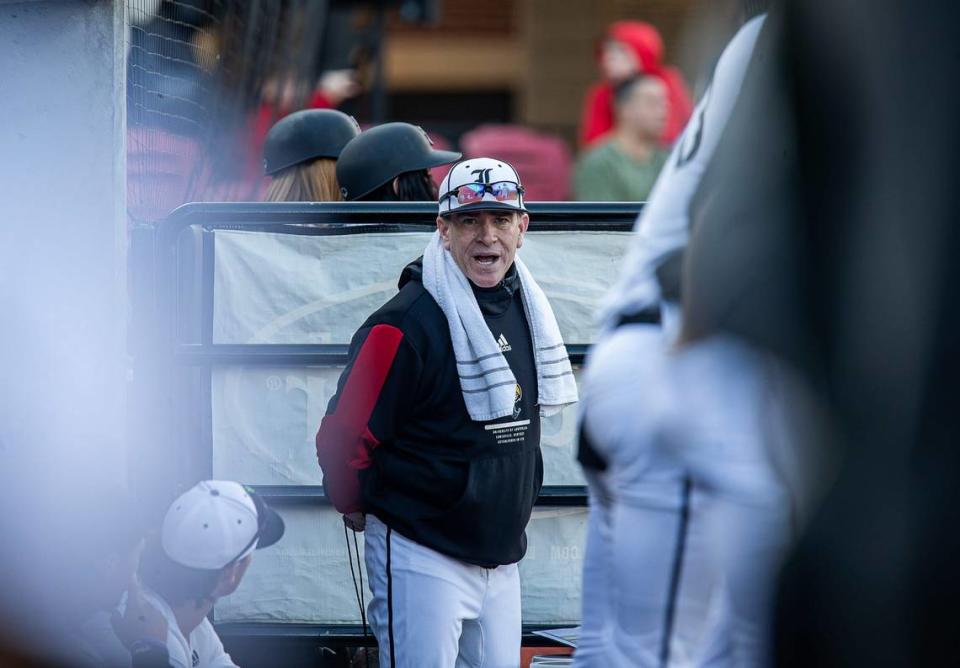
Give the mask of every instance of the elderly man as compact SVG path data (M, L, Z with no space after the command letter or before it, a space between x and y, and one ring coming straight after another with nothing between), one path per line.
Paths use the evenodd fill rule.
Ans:
M555 318L544 295L516 253L530 224L519 176L509 164L488 157L457 162L440 185L438 227L421 257L401 272L399 293L367 319L352 341L349 361L317 435L317 455L324 472L324 489L349 526L366 532L365 555L372 596L368 614L380 648L380 666L518 666L520 645L520 588L517 564L526 551L525 529L543 480L539 419L577 400L573 374Z

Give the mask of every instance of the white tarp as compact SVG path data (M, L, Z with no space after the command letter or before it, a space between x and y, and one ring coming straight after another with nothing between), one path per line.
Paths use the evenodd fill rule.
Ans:
M240 588L232 595L218 602L215 616L218 622L241 621L308 623L359 623L360 619L341 521L335 510L312 507L290 507L281 510L287 525L285 536L279 543L256 553ZM586 524L586 508L537 508L527 529L529 551L520 564L524 623L564 624L579 620L580 592L580 572ZM369 601L368 578L363 570L364 600ZM363 538L361 533L357 541L363 562ZM351 552L353 548L353 535L349 534Z
M333 236L314 236L243 231L215 231L213 343L346 343L366 318L396 292L397 281L404 265L422 255L429 233L356 234ZM519 253L551 301L567 344L592 343L595 332L593 317L597 304L615 276L627 242L627 233L611 232L530 232Z
M212 421L214 474L218 477L258 485L322 485L322 475L316 460L314 438L329 399L335 391L341 368L297 367L249 367L228 366L214 368L212 375ZM541 422L541 443L544 460L544 485L584 485L578 464L574 461L576 410L574 406Z

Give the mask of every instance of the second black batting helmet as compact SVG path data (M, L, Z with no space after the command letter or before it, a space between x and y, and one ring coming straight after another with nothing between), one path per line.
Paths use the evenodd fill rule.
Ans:
M295 165L320 158L337 158L346 144L361 132L354 118L337 110L327 109L309 109L293 113L278 121L268 132L264 148L264 171L266 175L271 175Z
M426 169L458 161L462 155L458 152L437 150L432 147L432 142L420 127L401 122L392 122L368 129L349 142L341 153L336 166L337 179L341 186L341 192L345 200L355 200L367 194L403 173Z

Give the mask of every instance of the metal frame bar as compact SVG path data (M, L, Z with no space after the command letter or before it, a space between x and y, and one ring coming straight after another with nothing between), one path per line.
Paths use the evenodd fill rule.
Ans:
M217 633L223 638L244 637L282 638L287 639L310 639L337 646L347 645L360 646L364 641L363 627L358 624L344 624L335 626L318 624L265 622L216 622ZM534 634L534 631L567 628L567 624L522 624L522 641L524 645L551 646L563 647L561 643ZM366 639L368 647L374 645L373 633L368 630Z
M202 241L201 252L202 256L201 273L201 312L200 317L201 341L204 345L213 346L214 297L216 242L216 237L212 229L207 228L203 230L201 237Z
M185 365L234 365L242 363L250 365L289 365L312 366L333 366L344 365L348 360L349 345L344 344L180 344L175 347L174 360ZM565 347L573 365L582 364L590 346L583 344L572 344Z
M260 495L268 501L279 506L284 505L291 505L330 506L331 504L321 485L252 485L253 489ZM548 487L544 487L534 504L540 507L582 507L584 494L582 485L554 485Z

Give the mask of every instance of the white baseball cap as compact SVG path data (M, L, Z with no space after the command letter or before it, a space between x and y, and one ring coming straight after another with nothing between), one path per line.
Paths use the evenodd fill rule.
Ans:
M236 481L208 480L197 484L174 501L164 517L161 533L161 544L168 557L180 565L196 569L217 570L244 558L255 550L274 544L282 537L285 527L283 519L255 493Z
M441 182L439 189L439 215L443 216L451 213L468 209L476 210L503 209L525 212L523 200L523 188L517 171L507 162L493 158L471 158L455 163Z

